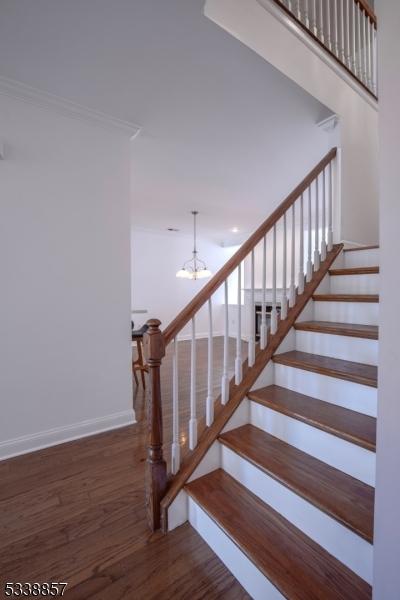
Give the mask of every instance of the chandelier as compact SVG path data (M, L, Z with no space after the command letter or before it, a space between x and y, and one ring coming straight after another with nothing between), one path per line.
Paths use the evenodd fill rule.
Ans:
M199 212L194 210L191 212L193 216L193 235L194 239L193 254L192 258L184 263L182 267L176 274L176 278L183 278L195 280L209 277L213 274L207 268L205 262L198 258L197 253L198 255L196 244L196 219Z

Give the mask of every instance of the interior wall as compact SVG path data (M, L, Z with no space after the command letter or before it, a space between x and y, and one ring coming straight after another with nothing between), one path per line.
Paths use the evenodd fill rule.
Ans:
M0 135L5 144L5 159L0 161L0 257L1 265L0 323L0 390L1 408L0 431L0 458L132 422L134 418L132 407L130 358L130 275L129 138L125 134L22 101L0 94Z
M378 114L374 107L343 80L340 76L291 31L256 0L206 0L205 14L211 19L260 55L339 116L341 124L342 176L342 188L340 230L336 232L339 239L360 243L377 243L379 236L378 221Z
M399 266L400 242L398 227L400 220L399 191L400 187L399 154L400 124L398 114L398 102L400 95L400 4L391 0L379 0L377 4L379 28L380 162L380 218L381 260L379 358L377 463L377 476L375 506L374 555L375 559L374 580L374 600L398 600L400 592L400 530L399 509L400 487L400 436L399 432L400 418L399 389L400 340L399 307L400 273Z
M164 329L202 288L210 279L196 280L176 279L176 273L182 266L183 262L191 258L192 254L193 241L192 237L171 232L154 232L137 230L133 228L131 237L132 259L132 308L148 310L147 314L132 315L135 322L135 327L140 327L148 318L158 318L162 324L160 328ZM198 236L198 247L199 257L206 262L208 267L214 275L238 248L230 247L224 248L219 244ZM213 326L215 335L221 335L223 331L223 289L219 289L213 296ZM196 335L201 336L207 336L209 331L207 305L196 315ZM191 336L191 327L189 323L182 331L180 337L185 338Z

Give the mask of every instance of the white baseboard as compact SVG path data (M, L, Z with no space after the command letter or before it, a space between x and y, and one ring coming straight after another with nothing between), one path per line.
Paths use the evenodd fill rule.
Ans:
M63 443L94 435L100 433L136 423L135 414L133 409L122 412L79 422L74 424L55 428L48 430L0 442L0 461L20 455L28 453Z

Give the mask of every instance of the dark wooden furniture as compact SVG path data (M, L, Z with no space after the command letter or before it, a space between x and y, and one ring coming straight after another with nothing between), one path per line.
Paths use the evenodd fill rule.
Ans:
M148 328L148 325L144 325L141 329L137 330L132 330L132 341L137 343L136 344L138 356L137 359L132 361L132 369L135 382L138 387L139 384L137 374L137 370L140 373L143 387L144 389L146 388L145 373L149 373L149 369L145 362L144 358L143 349L143 336L146 332Z

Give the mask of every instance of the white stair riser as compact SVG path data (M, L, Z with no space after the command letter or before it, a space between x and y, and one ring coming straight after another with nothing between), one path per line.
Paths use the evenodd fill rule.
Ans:
M312 456L349 475L373 487L375 483L375 453L307 424L266 407L255 402L251 402L250 412L251 418L251 424Z
M275 364L275 384L312 397L365 414L376 417L377 411L377 389L375 388L308 371L279 364Z
M372 579L372 569L373 549L371 544L349 529L282 484L222 444L222 468L235 479L288 520L331 554L365 580L371 583Z
M319 301L314 301L314 320L372 325L378 325L379 317L379 307L378 303L351 302Z
M257 568L238 547L219 527L193 499L189 497L189 521L194 528L206 542L248 593L254 600L284 600L283 596Z
M363 275L340 275L330 276L330 289L331 293L344 294L375 294L379 293L379 274L365 274Z
M378 365L378 341L369 339L360 338L307 331L296 331L296 349L300 351L352 361L373 365Z
M379 266L379 249L373 249L369 250L362 250L358 251L344 252L344 267L347 268L360 267L364 267Z

